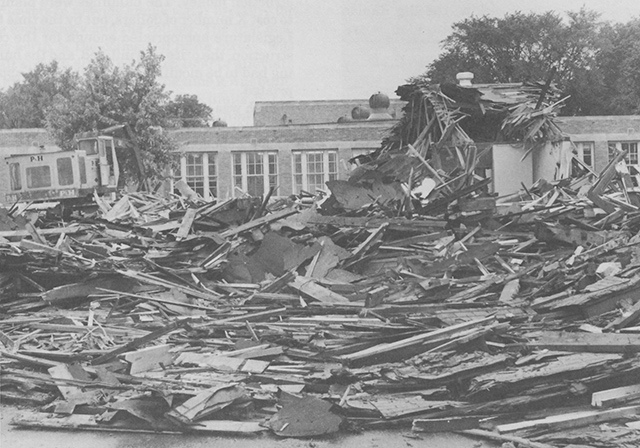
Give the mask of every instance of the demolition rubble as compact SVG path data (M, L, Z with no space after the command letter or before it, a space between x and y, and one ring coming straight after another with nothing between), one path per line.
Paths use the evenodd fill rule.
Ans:
M467 436L526 447L560 447L571 445L606 447L636 446L640 435L640 202L621 153L598 175L574 162L574 176L556 181L540 181L520 194L498 198L487 190L490 180L477 176L475 146L470 146L450 101L442 92L424 91L433 107L424 111L422 129L407 144L394 140L354 171L350 181L329 181L327 194L274 200L246 197L206 204L183 187L184 194L164 198L132 192L111 203L96 196L97 212L64 219L18 206L0 212L0 365L2 402L15 402L24 412L11 423L20 428L248 435L266 432L281 437L306 437L379 428L404 427L416 432L458 432ZM448 151L442 142L454 139L456 166L446 170L430 150ZM525 112L540 122L537 107Z

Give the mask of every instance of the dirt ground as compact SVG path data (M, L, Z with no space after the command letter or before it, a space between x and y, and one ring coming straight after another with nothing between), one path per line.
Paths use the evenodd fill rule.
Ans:
M164 448L174 447L189 448L339 448L414 448L422 447L435 448L487 448L500 446L486 441L476 440L454 434L431 434L413 433L409 430L384 430L368 431L357 434L343 434L323 439L281 439L269 434L241 438L232 436L175 435L83 431L79 432L18 429L10 425L11 420L20 414L21 410L12 406L0 405L0 448L126 448L141 447Z

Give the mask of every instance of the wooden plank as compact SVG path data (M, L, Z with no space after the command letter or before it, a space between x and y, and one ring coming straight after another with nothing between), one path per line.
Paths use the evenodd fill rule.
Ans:
M220 310L211 307L205 306L184 302L177 301L159 297L129 293L110 289L102 288L96 288L96 289L116 295L120 295L125 296L132 297L149 301L154 302L173 305L182 307L215 312L219 312Z
M501 433L506 433L528 429L543 429L550 432L571 428L575 428L603 422L636 416L640 410L640 406L637 405L603 411L582 411L550 416L544 418L514 423L499 425L496 426L497 431Z
M153 341L164 335L172 332L182 327L186 322L172 322L166 326L139 338L133 340L128 343L105 354L93 360L91 365L97 365L107 363L119 355L130 351L149 342Z
M0 329L0 344L2 344L2 346L8 350L13 351L16 346L15 342L6 334L2 331Z
M0 356L7 358L16 360L21 362L25 364L43 368L50 368L65 364L63 362L53 361L47 359L24 355L16 353L11 353L4 350L0 350Z
M352 255L355 258L359 257L362 255L373 245L381 238L385 230L389 225L388 223L384 223L379 227L372 231L368 238L357 247L353 250Z
M245 434L262 432L268 429L261 426L259 422L247 421L214 420L198 422L194 425L190 425L181 432L174 427L170 429L140 429L134 421L131 427L114 427L97 423L93 415L76 414L62 417L54 414L36 413L23 413L20 417L15 418L10 424L14 426L24 428L54 429L103 431L110 432L124 432L166 434L179 434L183 432L210 433L231 433Z
M173 353L170 353L171 345L165 344L163 345L148 347L143 349L128 353L124 355L125 360L131 363L130 375L136 375L136 374L148 371L161 369L172 364L174 357Z
M383 219L379 218L359 217L325 216L317 214L309 218L308 223L318 225L332 225L338 227L378 228L383 224L388 223L390 229L404 231L429 231L435 229L444 229L448 221L425 218L418 219L394 218L387 218Z
M430 341L438 340L444 337L451 337L452 339L455 334L468 329L482 326L490 322L494 321L494 316L481 319L465 322L439 329L429 332L420 334L394 342L379 344L369 348L353 353L341 356L340 360L345 363L349 364L357 361L361 362L367 359L373 359L381 355L414 345L423 345Z
M186 364L190 364L207 367L210 367L215 370L226 372L243 372L257 374L263 373L269 367L270 362L252 359L247 359L236 357L225 356L221 354L205 353L183 352L175 360L175 365Z
M450 432L464 430L474 429L479 427L479 417L447 417L445 418L423 419L414 419L412 425L412 431L433 433L440 432Z
M446 409L460 404L459 402L447 401L436 401L426 400L421 396L411 396L404 394L399 396L393 395L388 395L372 397L369 402L374 408L378 410L385 419L395 418L407 415L415 415L420 413L424 413L428 411L436 411ZM348 399L344 401L348 403Z
M72 234L77 233L85 229L89 226L74 225L76 224L65 227L54 228L48 229L38 229L38 233L41 235L49 235ZM30 236L29 230L23 229L25 230L16 230L8 231L4 230L0 231L0 237L8 238L13 237L23 237Z
M319 285L313 279L300 276L298 276L289 283L289 286L303 294L322 303L329 304L351 304L352 302L345 297Z
M61 364L48 369L49 374L54 378L64 379L69 380L75 380L74 376L70 373L67 365ZM72 398L74 395L78 395L82 394L82 389L78 387L72 386L67 385L57 384L58 389L64 398L68 400Z
M279 211L251 221L247 223L231 229L228 229L221 233L221 236L225 238L229 238L236 235L241 233L261 226L268 223L279 220L291 215L298 213L298 211L294 209L285 209L280 211Z
M544 349L577 352L606 353L630 353L640 352L640 334L595 333L581 333L544 331L540 333L540 337L535 341L529 342L526 346L540 349Z
M605 328L606 330L623 328L637 321L640 317L640 301L637 301L631 308L627 310L619 317L608 324Z
M189 295L207 300L217 300L222 296L212 291L206 292L187 286L165 280L154 276L150 274L128 270L124 270L122 271L116 271L120 274L140 281L146 283L158 286L161 286L168 289L175 288Z
M476 437L499 442L511 442L522 448L557 448L556 446L529 440L521 437L499 434L494 432L478 429L461 430L459 433L472 437Z
M183 217L179 228L176 234L176 240L180 241L187 237L196 216L197 210L193 208L188 208Z
M40 251L55 256L61 255L76 259L92 265L96 263L94 261L75 254L51 247L47 245L41 244L34 241L24 239L20 241L20 248L27 250Z
M594 392L592 395L592 400L591 405L595 407L607 407L635 399L640 398L640 384L634 385Z

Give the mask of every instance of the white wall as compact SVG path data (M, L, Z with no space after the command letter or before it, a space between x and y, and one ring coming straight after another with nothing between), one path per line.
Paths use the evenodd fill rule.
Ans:
M526 152L524 146L515 146L507 144L494 144L492 149L493 157L493 177L494 191L500 196L508 195L517 192L522 189L521 183L528 187L533 182L533 165L531 155L521 161Z

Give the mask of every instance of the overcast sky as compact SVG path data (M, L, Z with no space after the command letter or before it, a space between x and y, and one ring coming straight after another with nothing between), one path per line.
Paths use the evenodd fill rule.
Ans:
M582 5L601 13L604 20L623 22L640 15L640 0L392 0L12 0L0 0L0 89L4 90L41 62L56 60L64 67L82 70L100 47L118 65L131 62L151 42L164 57L162 82L174 93L196 94L200 100L213 108L214 118L224 118L231 126L251 125L254 101L367 98L378 90L394 97L394 90L408 78L420 74L440 52L440 42L449 34L452 24L472 15L500 16L517 10L530 12L578 10Z

